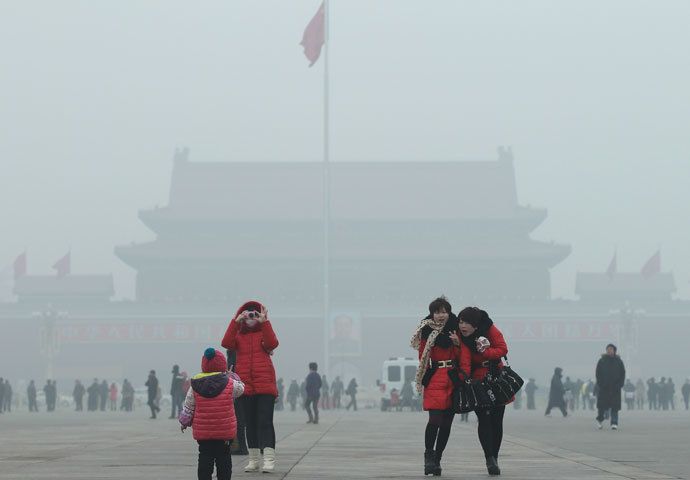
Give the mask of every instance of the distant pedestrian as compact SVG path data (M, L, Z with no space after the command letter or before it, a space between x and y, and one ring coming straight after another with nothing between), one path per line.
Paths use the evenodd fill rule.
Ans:
M681 390L685 405L685 409L688 410L690 406L690 378L687 378L684 384L683 385Z
M669 406L668 394L668 390L666 381L666 377L662 377L657 385L657 393L658 401L659 405L662 410L668 410Z
M100 385L99 391L99 395L100 411L105 411L109 394L109 387L107 381L103 380Z
M75 411L83 411L83 397L86 393L86 389L80 381L81 380L75 380L75 385L73 391L73 398L76 406Z
M8 379L5 379L4 389L3 396L3 407L4 411L11 412L11 407L13 392L12 388Z
M617 354L617 349L615 345L609 344L606 348L606 353L602 355L597 364L596 371L596 377L598 389L597 403L598 415L596 419L598 428L603 428L604 414L610 410L610 421L612 430L617 430L619 421L618 413L621 408L621 390L624 384L625 378L625 368L622 360Z
M160 407L156 405L156 397L158 394L159 385L158 387L158 380L155 373L155 370L151 370L145 384L147 388L147 403L151 411L151 415L150 419L156 419L156 413L160 411Z
M31 380L27 388L28 407L30 412L38 412L37 401L37 392L34 380Z
M175 419L181 413L182 403L187 393L182 391L182 384L184 379L180 372L180 368L179 365L173 365L171 373L172 373L171 387L170 391L171 399L171 412L170 419Z
M352 406L353 411L357 411L357 391L358 385L355 378L352 378L349 383L347 388L344 393L350 397L350 401L346 407L346 410L349 410Z
M644 405L646 393L645 382L639 377L636 384L635 397L636 403L636 407L639 411L644 409Z
M121 397L122 397L120 409L130 413L133 410L134 396L134 389L130 382L126 379L125 379L122 386L121 393Z
M110 384L109 391L109 403L110 409L111 411L115 411L117 410L118 388L117 386L114 382Z
M668 395L667 395L670 406L672 410L675 410L675 385L672 379L669 377L667 384Z
M299 396L299 386L296 380L293 379L289 387L286 399L290 405L290 409L294 412L296 409L297 400Z
M625 401L627 406L627 410L634 410L635 406L635 394L636 388L628 378L623 387Z
M326 375L322 375L321 380L322 384L321 391L321 404L323 409L327 410L331 408L330 399L330 386L328 381Z
M333 408L337 409L341 409L341 397L344 392L344 385L342 381L338 375L336 377L331 385L331 394L333 402Z
M658 387L655 382L655 378L651 377L647 382L648 410L658 410Z
M549 401L545 412L545 416L550 416L552 408L556 407L561 410L563 417L567 417L568 413L566 407L564 395L565 395L565 389L561 379L563 369L557 366L554 370L554 374L551 380L549 395Z
M98 408L99 394L100 389L97 378L94 378L93 383L88 387L87 392L87 411L91 412L92 411L97 411Z
M317 372L318 367L316 362L312 362L308 365L310 371L305 380L306 384L307 398L305 404L305 408L308 415L308 423L318 424L319 418L319 411L318 406L322 385L322 381L321 377ZM314 412L312 415L312 405Z
M2 377L0 377L0 414L3 413L2 405L4 404L4 381Z

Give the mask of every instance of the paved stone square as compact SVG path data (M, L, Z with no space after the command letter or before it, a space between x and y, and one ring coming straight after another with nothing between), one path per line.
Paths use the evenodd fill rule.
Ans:
M196 479L196 446L189 431L181 433L175 421L164 418L149 420L144 410L128 414L117 412L93 413L56 412L52 414L20 412L0 416L0 479ZM509 408L506 413L505 439L500 460L504 478L525 479L658 479L687 478L690 470L690 414L686 412L622 412L620 431L595 430L591 412L577 412L570 418L544 418L541 412L515 411ZM325 411L320 425L307 425L302 412L276 412L278 469L273 475L242 472L246 457L233 457L235 478L318 479L375 478L407 479L422 478L423 429L427 418L424 413L398 412L388 413L369 410L360 412ZM443 460L443 477L455 479L488 479L476 434L475 418L471 414L469 423L461 423L456 416L449 445Z

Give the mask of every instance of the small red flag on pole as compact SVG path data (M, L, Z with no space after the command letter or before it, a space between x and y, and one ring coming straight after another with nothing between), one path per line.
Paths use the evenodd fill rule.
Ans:
M660 250L658 250L644 265L641 270L642 276L647 279L661 272L661 265Z
M320 57L321 51L325 41L325 13L324 4L322 3L318 10L306 27L303 34L303 38L300 43L304 48L304 54L311 63L308 67L312 67Z
M26 251L16 257L13 264L14 272L14 279L25 276L27 273L27 256Z
M58 277L63 277L70 274L71 268L71 252L69 252L54 264L52 268L56 270Z

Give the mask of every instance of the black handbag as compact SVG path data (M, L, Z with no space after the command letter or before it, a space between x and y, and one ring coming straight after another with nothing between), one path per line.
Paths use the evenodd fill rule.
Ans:
M467 413L473 410L503 405L510 401L523 385L524 381L509 365L507 357L504 357L504 365L502 369L498 368L497 362L491 362L489 373L483 380L467 380L456 385L453 394L452 400L454 413Z
M483 381L487 390L487 393L492 400L493 405L503 405L510 401L521 388L524 384L524 380L514 371L508 362L507 356L504 356L503 368L499 369L497 362L492 362L489 373Z

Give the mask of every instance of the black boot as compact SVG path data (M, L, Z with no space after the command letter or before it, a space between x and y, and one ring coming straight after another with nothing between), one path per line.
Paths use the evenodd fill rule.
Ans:
M424 455L424 475L434 474L436 466L435 454L434 450L425 450Z
M500 469L497 463L497 461L495 457L491 456L486 458L486 464L489 475L500 475L501 473Z
M442 472L442 469L440 463L443 451L436 451L435 454L435 458L433 475L436 476L441 476Z

